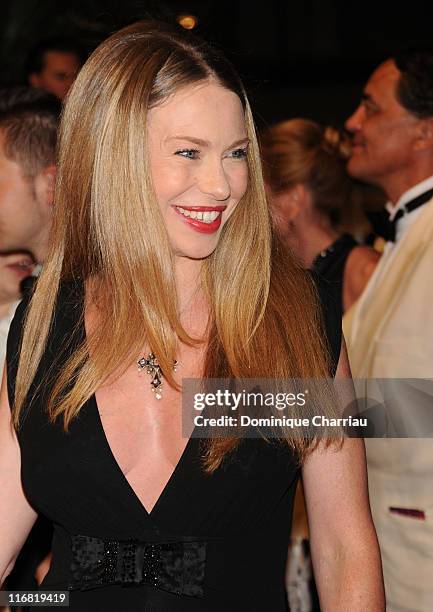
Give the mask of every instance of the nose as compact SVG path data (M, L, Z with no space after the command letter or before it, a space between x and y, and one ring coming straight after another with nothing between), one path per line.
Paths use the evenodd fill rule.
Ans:
M199 176L197 178L198 186L201 192L212 197L213 198L218 201L225 201L231 196L231 187L221 159L213 159L202 165Z
M364 117L364 110L361 104L355 111L347 120L345 124L346 129L350 132L354 133L360 130L362 126L362 124Z

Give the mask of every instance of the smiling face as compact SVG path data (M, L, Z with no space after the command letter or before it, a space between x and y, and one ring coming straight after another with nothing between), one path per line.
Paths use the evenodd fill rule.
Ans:
M193 259L202 259L210 255L216 248L222 229L246 190L248 181L247 150L248 140L243 108L238 95L210 80L180 90L160 105L150 111L148 117L148 137L151 173L156 196L165 222L171 246L175 256Z
M389 60L380 66L371 76L365 88L361 103L354 113L346 122L346 127L354 135L353 142L353 150L348 165L348 171L352 176L383 188L387 192L393 191L393 185L400 175L413 163L414 153L414 146L419 135L418 128L419 120L402 106L397 99L396 94L400 73L393 61Z

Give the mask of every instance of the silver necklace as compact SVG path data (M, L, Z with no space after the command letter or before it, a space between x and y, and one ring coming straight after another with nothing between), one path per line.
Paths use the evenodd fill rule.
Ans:
M142 357L138 359L137 364L139 373L145 370L151 377L150 385L156 399L159 400L162 398L162 389L163 381L162 383L163 373L156 356L151 352L147 357ZM177 371L178 361L174 359L173 366L174 373Z

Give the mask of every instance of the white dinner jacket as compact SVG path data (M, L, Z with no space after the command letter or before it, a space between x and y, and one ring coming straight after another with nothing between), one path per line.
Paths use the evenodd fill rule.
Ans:
M433 199L424 205L423 209L396 244L385 252L360 299L345 315L343 323L353 378L433 378ZM387 610L397 610L425 612L433 610L433 438L410 438L406 439L366 439L370 501L381 548L387 599ZM390 507L415 509L425 512L425 520L389 512ZM416 407L401 396L399 408L410 420L410 411ZM366 389L369 396L374 396L374 382Z

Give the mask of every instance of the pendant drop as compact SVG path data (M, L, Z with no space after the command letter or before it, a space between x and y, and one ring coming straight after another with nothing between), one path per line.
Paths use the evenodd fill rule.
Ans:
M137 361L138 371L141 372L145 369L148 374L152 377L150 384L156 399L158 400L162 399L162 389L163 381L162 383L163 374L162 370L159 364L157 359L153 353L151 353L146 357L148 358L142 357ZM175 372L178 365L178 361L176 359L173 364L173 368Z

